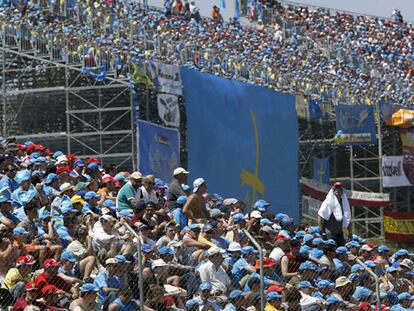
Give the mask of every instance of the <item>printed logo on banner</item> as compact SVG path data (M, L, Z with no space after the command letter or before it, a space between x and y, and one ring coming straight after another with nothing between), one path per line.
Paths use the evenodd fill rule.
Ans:
M180 68L177 66L161 63L150 61L148 63L147 71L156 87L158 87L161 92L173 94L178 95L182 95L182 83L181 79Z
M343 132L344 136L345 145L358 145L375 144L377 143L374 113L374 106L352 105L338 105L336 108L336 121L337 131L341 130Z
M180 141L178 129L166 128L161 126L140 120L137 120L137 127L138 159L138 166L141 173L146 174L153 174L157 177L167 182L171 181L173 171L180 163Z
M414 184L414 156L383 156L382 163L383 185L385 187L391 187L410 186Z
M325 184L329 184L330 182L330 166L329 157L321 158L314 156L313 159L313 179L321 183Z
M176 95L164 94L157 94L158 111L160 119L164 122L164 124L168 126L179 127L180 123L180 113L179 109L178 98Z

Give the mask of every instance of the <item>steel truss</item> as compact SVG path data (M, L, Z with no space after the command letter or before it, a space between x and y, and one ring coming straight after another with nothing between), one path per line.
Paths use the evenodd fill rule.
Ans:
M53 150L61 150L68 153L79 152L78 158L96 157L100 159L103 165L114 164L120 168L130 170L135 168L135 148L133 106L128 80L115 77L115 72L107 72L105 81L99 82L87 76L81 69L84 65L80 60L78 64L65 62L55 57L53 48L48 54L45 49L41 55L29 45L24 45L3 35L0 48L1 54L1 90L2 118L1 137L15 136L21 140L33 140L38 143L44 143Z

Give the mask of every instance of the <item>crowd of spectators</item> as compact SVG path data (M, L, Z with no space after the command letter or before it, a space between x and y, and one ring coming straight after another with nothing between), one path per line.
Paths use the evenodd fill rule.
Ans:
M414 254L404 249L392 253L387 246L373 244L355 235L348 238L345 245L340 245L317 226L298 225L286 214L269 212L277 209L261 198L250 207L236 198L223 198L218 194L209 193L207 182L202 178L195 179L191 186L187 185L188 171L179 166L171 174L171 181L163 181L151 175L144 176L139 172L118 172L114 166L102 167L96 158L80 159L29 141L19 144L11 137L0 142L0 308L10 307L14 310L138 310L140 289L143 289L145 310L237 310L260 310L261 299L260 282L260 262L258 253L245 230L257 240L264 253L263 268L266 311L285 310L373 310L379 298L383 310L409 310L414 304ZM374 278L357 262L358 258L380 278L380 297L376 297ZM132 232L124 224L131 226Z
M68 59L69 64L78 62L87 67L105 65L108 71L116 71L119 76L127 76L130 68L128 61L150 59L172 64L185 65L226 77L263 85L287 92L301 93L324 102L352 104L375 104L382 101L410 106L413 102L413 39L414 33L412 24L403 22L401 13L395 11L392 18L388 19L337 12L333 14L328 10L303 6L283 5L276 1L263 1L263 10L253 10L255 22L242 28L238 19L224 23L218 6L212 9L212 19L201 17L196 1L166 0L164 13L153 9L145 11L136 2L120 1L69 1L53 2L53 11L42 9L41 2L26 4L23 0L13 5L0 7L0 24L7 35L5 42L17 42L28 49L33 49L40 55L47 52L59 59Z

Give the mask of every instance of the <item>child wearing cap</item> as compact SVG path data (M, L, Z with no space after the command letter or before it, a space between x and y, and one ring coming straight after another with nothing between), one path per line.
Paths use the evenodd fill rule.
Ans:
M25 256L21 256L17 259L15 268L11 268L8 272L4 280L2 287L9 290L15 299L22 296L23 292L24 285L31 280L31 274L33 270L33 265L36 261L30 254Z
M22 311L26 310L26 308L30 306L34 306L40 308L42 311L45 307L42 303L37 300L40 296L40 289L36 286L34 282L28 282L24 287L25 294L24 297L18 298L13 306L13 311Z

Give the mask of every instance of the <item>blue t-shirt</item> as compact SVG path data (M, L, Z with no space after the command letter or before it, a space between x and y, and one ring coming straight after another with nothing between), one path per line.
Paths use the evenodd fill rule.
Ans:
M99 214L101 213L99 209L95 206L90 206L90 204L89 203L85 203L83 206L82 210L82 214L85 215L91 213Z
M120 279L116 276L109 276L107 272L105 271L100 273L96 276L96 277L93 284L99 288L98 295L98 303L103 303L104 299L109 295L102 290L104 288L115 288L119 289L122 287L122 283Z
M137 300L132 299L129 303L126 304L122 303L121 299L119 298L116 299L112 302L120 307L119 310L122 311L134 311L138 309L138 305L136 301Z
M241 279L245 276L246 272L246 271L244 268L249 265L245 258L240 258L240 259L236 261L231 271L232 275L231 281L233 286L239 287L239 283Z
M344 273L345 269L345 267L341 260L337 259L339 258L334 258L333 261L338 272L342 274Z
M188 219L187 218L184 214L182 210L182 208L177 208L172 211L172 215L173 217L175 222L179 225L181 231L184 227L186 227L188 223Z

